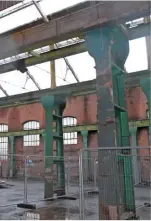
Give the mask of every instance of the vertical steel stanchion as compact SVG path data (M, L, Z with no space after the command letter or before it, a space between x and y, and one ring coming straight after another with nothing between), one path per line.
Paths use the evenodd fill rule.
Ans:
M94 165L94 188L97 188L97 160L95 158Z
M28 156L27 156L24 161L25 162L24 165L25 163L24 174L24 203L27 204L27 195L28 189L27 191L28 181L28 172L27 170L28 166L27 168L28 160Z
M69 193L69 168L67 168L66 179L66 194L68 197Z
M83 153L81 150L79 153L79 176L80 192L80 198L79 205L80 209L79 207L80 213L80 219L83 220L84 220L84 213L85 207L84 198L84 194L83 179Z
M66 192L67 198L69 195L69 170L68 166L70 163L70 157L68 160L66 174ZM70 207L69 209L70 205L70 203L68 200L68 204L66 205L68 205L67 210L67 217L65 218L70 219Z

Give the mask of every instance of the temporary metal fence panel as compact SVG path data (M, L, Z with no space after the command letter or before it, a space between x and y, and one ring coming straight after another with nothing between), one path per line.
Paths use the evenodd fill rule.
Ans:
M25 185L26 194L25 197L27 203L32 204L41 205L43 200L47 202L47 208L41 209L39 213L41 217L45 218L44 214L48 214L50 211L55 217L57 213L55 213L56 209L58 212L58 219L62 219L64 217L60 214L64 214L66 218L74 217L74 213L76 219L79 218L79 162L79 158L75 157L62 157L64 158L54 156L52 157L37 156L31 155L26 158L26 162ZM57 198L62 200L56 200ZM45 210L45 213L42 211ZM52 202L53 199L53 204Z
M130 147L126 148L119 147L115 148L109 148L87 149L82 149L79 158L80 168L79 166L80 182L80 218L83 219L99 219L101 215L105 215L102 219L109 219L112 215L112 218L120 219L124 219L123 216L128 216L133 214L135 217L135 208L136 210L136 214L140 216L140 208L144 207L144 205L149 205L146 203L151 203L150 187L151 183L151 147ZM94 162L93 178L89 179L89 176L85 177L85 155L95 156L93 160L93 156L90 161ZM95 152L99 153L98 154L98 160L96 157ZM94 214L91 216L87 216L90 212ZM148 215L150 218L150 211L149 210ZM132 211L132 213L127 213L128 211ZM87 164L88 167L88 161Z
M1 190L0 210L11 211L12 209L16 210L18 202L19 203L35 204L41 206L47 205L44 213L42 208L40 211L40 218L43 217L51 211L52 217L56 218L56 214L59 214L58 218L62 219L64 213L64 217L68 219L72 218L79 219L79 164L78 157L67 157L61 158L53 157L35 156L11 155L5 155L5 162L3 157L1 157L0 165L1 173L0 179L10 185L8 189ZM61 200L55 200L52 205L52 201L48 201L56 199L60 194L65 197ZM10 216L7 211L4 215L3 211L3 217L10 220ZM64 166L64 177L62 177L62 168L57 167L58 162L60 166ZM60 188L65 181L64 193L59 192L63 189ZM53 195L51 195L51 188L53 184Z
M143 219L141 210L145 205L149 205L151 199L150 195L151 173L151 148L148 147L124 148L116 148L81 149L79 157L69 157L59 158L55 157L33 156L14 155L8 154L4 156L0 156L0 173L1 187L5 183L7 188L1 189L0 210L8 206L12 206L23 202L37 205L46 199L47 203L47 208L44 209L54 214L54 220L57 214L62 213L66 219L99 219L100 212L99 208L103 206L109 205L108 211L108 215L114 212L114 216L120 220L123 211L136 209L136 213ZM54 201L53 204L48 201L54 199L61 195L62 200ZM100 207L100 203L99 196L103 202ZM40 212L40 217L44 215L43 211Z

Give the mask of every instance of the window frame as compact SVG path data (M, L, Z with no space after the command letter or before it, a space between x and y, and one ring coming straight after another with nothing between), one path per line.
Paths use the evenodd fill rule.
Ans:
M0 160L7 160L8 158L8 153L9 141L9 137L5 136L4 137L0 137ZM0 132L8 132L8 125L6 124L2 124L4 123L0 124Z
M76 132L67 132L63 133L63 141L64 145L74 145L78 144L78 133ZM71 116L68 116L64 117L62 121L63 127L75 127L77 124L77 118Z
M40 146L40 134L32 134L28 135L24 135L23 138L23 146L26 147L35 147ZM32 121L28 121L23 124L23 129L24 131L35 130L39 130L40 128L40 122L38 121L30 120Z

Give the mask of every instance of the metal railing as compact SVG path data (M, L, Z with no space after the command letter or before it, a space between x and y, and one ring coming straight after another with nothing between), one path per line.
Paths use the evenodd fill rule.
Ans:
M87 219L87 214L90 209L91 204L91 211L95 214L93 219L126 219L122 216L127 216L128 219L130 215L136 217L140 209L151 202L150 192L151 176L151 147L119 147L113 148L81 149L79 156L80 192L80 219ZM96 151L98 154L98 161L94 158L93 162L96 162L94 172L94 178L93 184L90 185L89 181L84 179L85 174L84 165L84 160L85 154L93 156ZM148 213L148 219L150 216L150 210ZM93 189L92 187L96 187Z
M0 190L1 192L0 209L8 206L17 205L18 203L33 204L39 204L43 201L47 201L47 208L45 208L45 212L41 209L38 216L38 220L50 215L49 214L51 208L51 215L50 219L64 219L103 219L116 219L114 218L121 219L124 213L129 211L135 216L136 214L140 215L141 208L150 203L151 165L151 147L127 147L123 148L119 147L117 148L112 148L82 149L75 158L71 156L59 157L54 156L47 157L36 155L31 155L27 156L21 155L13 155L9 154L4 157L0 157L0 186L5 188ZM62 201L55 201L56 197L62 199ZM49 200L55 200L53 203Z

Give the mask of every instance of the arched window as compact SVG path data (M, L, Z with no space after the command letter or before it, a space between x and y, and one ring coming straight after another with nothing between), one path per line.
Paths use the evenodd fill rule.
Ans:
M23 138L23 142L24 146L39 146L40 144L40 135L38 134L34 134L36 135L25 135ZM31 121L24 123L23 128L25 130L33 130L40 129L40 123L36 121Z
M146 111L147 119L149 119L149 110Z
M0 137L0 159L6 160L8 157L8 137ZM8 132L8 125L2 124L0 124L0 132Z
M77 133L78 132L67 132L69 133L64 133L63 135L64 143L65 145L76 144L77 144L77 138L78 140ZM69 126L68 127L72 126L76 126L77 124L77 119L74 117L64 117L63 120L63 126L65 127Z
M66 126L76 126L77 124L77 119L74 117L64 117L63 120L63 124L64 128Z

